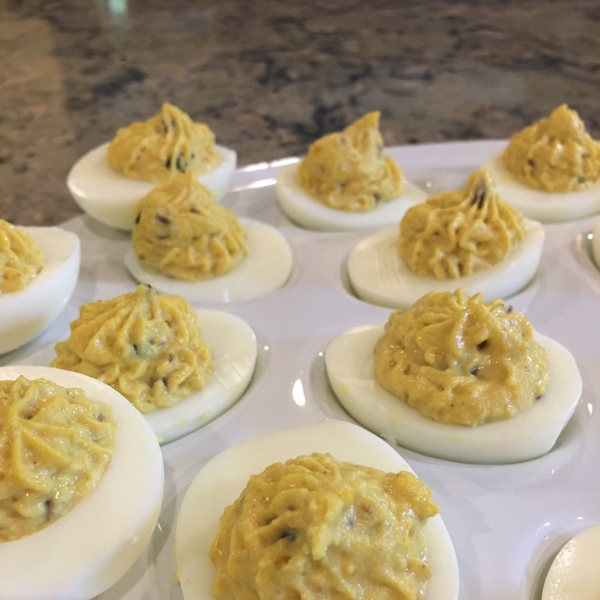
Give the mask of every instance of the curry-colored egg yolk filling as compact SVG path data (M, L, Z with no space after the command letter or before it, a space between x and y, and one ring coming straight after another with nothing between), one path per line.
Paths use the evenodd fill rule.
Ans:
M375 377L382 387L425 416L441 423L470 426L510 418L530 406L542 396L548 383L547 352L533 340L534 332L529 320L523 315L516 313L500 299L485 304L481 294L470 297L460 290L453 293L432 292L422 297L410 309L392 313L375 348Z

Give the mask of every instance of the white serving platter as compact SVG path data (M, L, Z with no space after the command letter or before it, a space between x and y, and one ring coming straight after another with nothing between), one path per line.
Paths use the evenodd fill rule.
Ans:
M460 599L467 600L539 599L548 567L564 544L584 528L600 524L600 371L600 274L591 262L589 236L594 218L545 226L546 240L538 275L528 287L510 300L516 310L525 312L537 330L566 346L576 358L583 380L583 394L573 416L554 447L545 457L524 463L495 466L469 465L434 459L397 447L406 461L431 488L456 549L460 574ZM390 310L362 302L351 294L346 273L346 261L354 245L372 232L322 233L303 230L290 223L279 209L274 190L276 171L298 159L287 159L245 167L236 171L232 190L222 201L241 216L260 220L277 227L290 243L294 257L292 276L283 289L267 297L242 303L202 305L240 316L255 330L260 347L255 375L245 395L231 409L204 428L163 447L166 485L163 508L158 526L146 551L126 576L100 598L104 600L183 600L175 575L174 534L176 519L185 491L201 467L216 454L231 445L261 433L319 422L329 418L352 421L336 400L326 380L323 355L329 343L341 333L360 325L386 322ZM102 225L89 217L77 217L63 226L79 235L83 246L80 278L70 303L54 325L26 346L0 358L0 364L31 364L52 356L53 343L68 336L69 324L78 314L78 305L135 290L135 285L122 260L129 247L128 235ZM467 175L506 142L484 141L389 148L389 154L399 162L409 179L430 193L464 185Z

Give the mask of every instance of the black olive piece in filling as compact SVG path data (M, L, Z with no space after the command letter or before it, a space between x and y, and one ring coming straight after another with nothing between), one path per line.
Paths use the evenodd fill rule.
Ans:
M297 536L297 531L293 529L287 529L282 532L279 539L285 539L289 541L289 542L293 542L296 540Z
M482 209L485 197L486 186L485 185L485 180L481 179L475 192L473 200L471 205L477 205L477 209Z
M160 222L161 224L166 225L170 225L172 222L170 218L168 216L159 214L157 215L156 216L156 220Z

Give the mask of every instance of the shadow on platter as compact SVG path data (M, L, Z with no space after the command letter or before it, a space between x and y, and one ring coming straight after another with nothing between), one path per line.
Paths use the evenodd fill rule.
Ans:
M292 225L291 221L287 218L281 210L277 201L275 191L274 180L270 179L266 179L263 181L259 181L230 190L221 202L223 206L233 209L236 214L243 215L247 218L257 220L269 225L277 227L284 227ZM262 183L266 185L257 186Z
M325 353L328 345L324 345L320 349L318 353L311 363L309 373L311 392L315 402L328 418L348 421L360 425L343 407L337 399L327 376L325 364Z
M88 229L94 234L106 240L117 241L128 241L131 237L131 232L118 229L107 225L86 214L82 215L85 226Z

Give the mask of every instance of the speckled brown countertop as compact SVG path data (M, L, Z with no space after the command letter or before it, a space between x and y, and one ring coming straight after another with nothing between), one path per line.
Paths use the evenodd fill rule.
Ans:
M218 1L90 0L0 1L0 216L20 224L55 224L79 213L64 184L69 168L80 155L110 138L117 127L151 116L165 99L174 103L215 130L219 142L238 151L240 164L302 153L315 138L339 128L371 109L381 109L385 141L390 144L505 137L565 101L580 111L592 134L600 138L600 119L597 108L600 95L600 4L589 0L455 2L450 0L411 1L223 0Z

